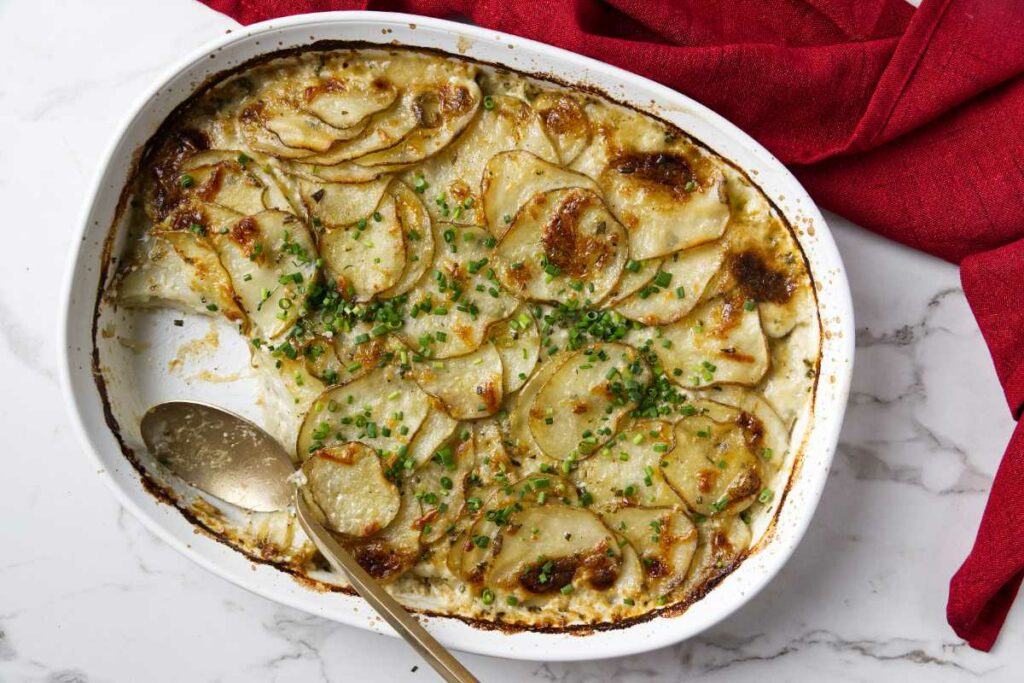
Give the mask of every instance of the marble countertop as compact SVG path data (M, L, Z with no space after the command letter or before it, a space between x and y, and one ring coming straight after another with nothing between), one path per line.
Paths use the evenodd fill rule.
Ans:
M118 505L85 457L67 419L56 378L58 305L66 258L89 180L123 113L151 79L181 55L233 26L233 22L189 0L7 1L0 2L0 132L0 195L6 208L0 298L0 425L6 441L0 464L0 681L429 681L434 677L402 642L314 618L243 591L196 566L160 542ZM544 664L464 656L464 661L482 680L583 682L784 680L875 681L1021 680L1024 675L1024 604L1017 604L993 653L974 652L955 636L944 621L947 581L971 546L994 470L1013 427L981 337L973 322L954 267L876 238L839 217L827 213L849 271L857 317L857 359L850 405L828 487L805 540L777 579L738 613L696 639L645 655L594 663Z

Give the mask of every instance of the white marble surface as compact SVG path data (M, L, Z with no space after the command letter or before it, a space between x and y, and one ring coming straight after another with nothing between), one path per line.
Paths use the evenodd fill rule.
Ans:
M319 620L256 597L207 573L163 545L120 508L86 460L69 426L56 383L58 304L64 267L87 183L125 108L154 76L178 56L233 26L231 21L187 0L0 0L0 131L0 191L5 259L0 260L0 429L5 436L0 471L0 681L428 681L433 677L399 641ZM1012 425L979 333L973 323L953 267L882 241L830 214L851 277L858 320L858 353L851 403L830 483L807 537L778 579L739 613L697 639L656 653L605 662L549 665L466 656L465 661L483 680L584 682L785 680L878 681L1022 680L1024 676L1024 604L1016 607L993 654L973 652L954 636L944 619L947 581L971 545L988 487Z

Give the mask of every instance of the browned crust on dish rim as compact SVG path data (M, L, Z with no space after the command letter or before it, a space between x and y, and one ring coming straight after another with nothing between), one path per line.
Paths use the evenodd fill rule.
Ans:
M653 118L691 141L733 168L765 198L798 245L814 300L818 332L817 367L810 391L809 420L813 420L820 374L820 363L825 332L822 326L817 288L805 251L788 218L762 188L738 165L686 131L647 110L620 100L594 85L570 82L549 73L523 71L498 63L475 59L433 48L364 41L319 40L304 46L270 52L209 76L193 90L192 94L176 106L142 147L134 152L103 247L92 320L91 370L102 404L105 420L126 459L136 471L145 490L159 502L172 506L202 534L229 547L256 563L268 565L291 575L297 583L312 590L357 595L353 589L326 583L310 577L293 564L260 556L237 545L230 534L214 530L170 488L151 476L121 434L121 429L113 413L101 367L98 344L100 308L109 279L117 261L113 248L118 226L134 190L139 171L149 159L162 139L177 122L189 105L216 84L233 74L273 60L312 51L365 49L414 51L476 64L588 93ZM507 633L528 632L567 634L581 636L628 627L660 617L680 616L693 604L703 598L746 560L766 547L774 538L778 520L795 480L801 472L809 435L806 429L802 441L794 452L792 469L768 526L758 541L734 559L730 564L715 571L682 601L635 616L608 622L562 626L542 626L503 622L498 611L496 619L483 619L409 608L413 612L426 616L456 619L476 628Z

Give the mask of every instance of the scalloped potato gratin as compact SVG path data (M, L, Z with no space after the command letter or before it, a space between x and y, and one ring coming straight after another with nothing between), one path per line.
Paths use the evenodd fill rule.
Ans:
M698 600L748 555L756 522L777 513L801 445L790 440L796 418L810 410L819 358L820 325L814 289L803 254L788 223L748 176L682 131L597 93L441 54L414 50L340 47L278 54L217 78L177 110L150 142L129 187L132 239L105 297L123 312L163 306L228 320L244 338L269 391L288 397L274 416L302 474L302 493L323 522L373 576L410 607L511 628L574 628L625 623ZM251 516L247 528L217 531L242 551L301 573L314 572L320 560L287 511Z

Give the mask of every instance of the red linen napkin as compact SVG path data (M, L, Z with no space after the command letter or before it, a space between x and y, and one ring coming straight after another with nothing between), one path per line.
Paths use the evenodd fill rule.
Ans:
M339 9L393 10L436 16L464 15L479 25L532 38L606 61L663 83L713 108L757 138L794 171L819 204L890 238L960 264L964 290L986 340L1015 418L1024 406L1024 48L1024 4L1019 0L925 0L918 10L900 0L498 0L205 0L206 4L246 24L290 14ZM951 582L947 618L955 631L977 649L990 650L1024 576L1024 428L1019 423L997 473L974 548Z

